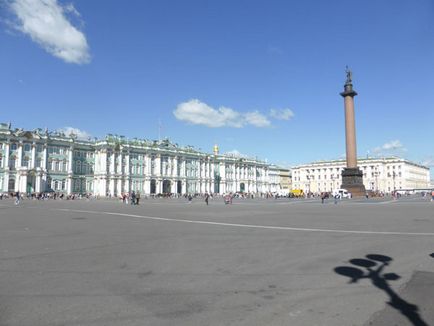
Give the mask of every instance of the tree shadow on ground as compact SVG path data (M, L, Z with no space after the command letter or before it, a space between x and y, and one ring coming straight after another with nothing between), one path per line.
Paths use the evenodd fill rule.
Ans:
M429 326L423 320L419 313L418 306L410 303L401 298L389 285L389 281L399 280L400 276L394 273L383 273L383 271L390 263L393 259L390 257L384 255L374 254L370 254L363 258L356 258L349 261L352 265L358 266L360 268L345 266L340 266L333 269L336 273L350 278L349 284L356 283L363 278L370 279L374 286L388 294L389 298L387 304L398 311L408 319L413 325L422 326ZM434 253L430 256L434 257Z

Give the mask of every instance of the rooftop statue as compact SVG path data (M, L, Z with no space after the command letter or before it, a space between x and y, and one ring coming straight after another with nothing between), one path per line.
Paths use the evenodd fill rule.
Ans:
M347 64L345 71L346 73L346 83L344 84L352 84L352 72L349 68Z

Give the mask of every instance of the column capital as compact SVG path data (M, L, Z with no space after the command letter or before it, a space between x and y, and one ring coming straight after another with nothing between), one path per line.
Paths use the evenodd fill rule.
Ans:
M339 94L343 97L345 97L349 96L353 97L357 95L358 95L356 91L354 89L353 91L352 84L350 83L346 83L344 86L344 92L342 92Z

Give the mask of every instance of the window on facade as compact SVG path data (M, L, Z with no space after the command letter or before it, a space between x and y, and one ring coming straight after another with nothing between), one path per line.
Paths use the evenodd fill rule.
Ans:
M16 163L16 159L13 157L9 159L9 168L11 169L15 169Z
M52 188L52 181L51 177L47 177L46 184L46 190L51 190Z
M0 168L4 167L3 166L3 158L0 154Z
M41 144L37 144L39 145L36 145L36 151L38 152L42 152L43 150L43 146Z
M23 160L23 165L24 167L28 167L30 166L29 161L29 157L24 157Z
M12 151L13 150L17 150L17 144L16 143L12 143L10 147Z
M27 152L31 150L31 148L30 144L25 144L24 147L24 151L28 151Z

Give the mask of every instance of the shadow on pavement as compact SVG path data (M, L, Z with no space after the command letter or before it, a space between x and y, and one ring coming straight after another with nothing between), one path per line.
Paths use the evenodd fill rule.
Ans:
M428 324L424 321L420 315L418 306L410 303L401 298L389 285L389 281L399 280L400 276L394 273L383 273L383 271L390 263L393 259L388 256L376 254L365 255L367 259L361 258L356 258L349 261L351 264L359 267L342 266L336 267L334 270L337 274L345 276L350 278L349 284L356 283L363 278L370 279L374 286L388 294L389 298L387 304L398 311L410 321L412 325L423 326L428 326ZM434 253L430 255L434 258Z

